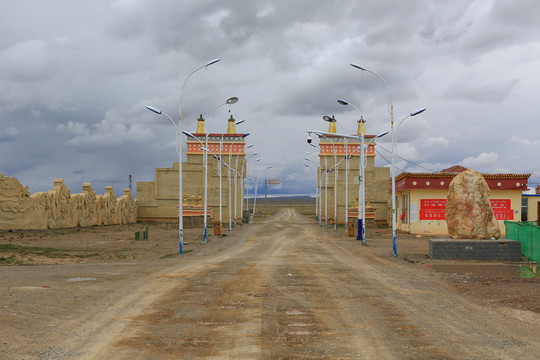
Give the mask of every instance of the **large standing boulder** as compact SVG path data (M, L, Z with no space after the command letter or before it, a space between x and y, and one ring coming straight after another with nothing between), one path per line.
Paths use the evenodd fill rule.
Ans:
M493 212L489 198L490 190L483 176L479 172L472 170L468 170L456 176L449 185L446 208L446 219L449 235L454 239L484 239L499 238L501 234L499 226Z

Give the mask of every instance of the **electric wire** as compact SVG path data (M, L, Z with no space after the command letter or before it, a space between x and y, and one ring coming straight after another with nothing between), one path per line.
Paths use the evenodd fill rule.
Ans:
M376 153L384 159L387 163L391 165L391 161L387 160L376 148L374 149ZM402 172L406 172L406 171L395 165L394 166L394 167Z
M432 173L436 173L437 171L432 170L422 166L419 164L415 163L400 156L396 154L395 156L400 159L416 166L423 169L428 171ZM383 147L378 144L377 145L378 147L382 149L391 154L392 152Z

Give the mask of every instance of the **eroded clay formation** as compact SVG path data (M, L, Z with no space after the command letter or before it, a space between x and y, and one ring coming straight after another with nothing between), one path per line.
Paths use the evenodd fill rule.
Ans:
M129 189L124 190L124 195L118 198L114 193L111 186L106 187L105 195L97 195L89 183L83 184L83 192L78 194L71 194L70 190L61 179L55 180L53 190L31 194L27 186L23 186L17 179L0 174L0 229L4 230L13 229L50 229L104 225L135 223L137 219L137 203Z

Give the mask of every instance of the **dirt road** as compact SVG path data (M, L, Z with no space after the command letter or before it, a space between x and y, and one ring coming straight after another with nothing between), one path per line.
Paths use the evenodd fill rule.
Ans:
M51 266L47 267L11 267L2 274L7 281L16 276L37 284L48 279L48 287L29 286L27 292L35 294L19 305L35 305L35 310L25 315L28 327L17 324L2 324L3 352L0 358L35 359L389 359L536 359L540 353L540 342L537 331L540 321L537 313L516 311L488 305L453 293L432 271L422 272L405 262L379 256L359 242L335 237L333 231L322 228L292 210L284 210L264 221L244 227L225 241L216 240L193 255L147 263L117 263ZM56 284L50 277L60 267L63 274ZM17 312L17 305L4 308L3 319L16 319L5 315L7 311ZM27 348L39 352L24 352L24 347L15 345L27 338ZM6 326L17 330L10 334Z

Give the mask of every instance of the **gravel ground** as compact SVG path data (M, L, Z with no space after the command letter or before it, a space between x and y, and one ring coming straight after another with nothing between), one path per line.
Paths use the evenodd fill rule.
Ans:
M306 307L300 307L302 293L314 296L312 307L322 307L316 300L317 295L328 300L331 296L316 288L309 276L315 276L330 289L333 282L315 267L309 272L308 266L315 266L318 262L294 265L279 259L295 257L285 249L264 248L253 252L252 258L258 258L260 269L236 265L220 272L211 268L229 254L254 236L261 238L278 232L258 224L249 224L220 237L210 235L207 243L202 245L202 229L185 229L185 254L179 259L176 224L134 224L61 230L0 232L0 313L1 359L77 359L88 353L99 354L103 349L94 349L88 344L103 344L115 338L114 349L125 349L125 355L111 358L179 358L169 354L160 354L155 348L163 348L163 337L158 341L149 335L118 338L118 333L151 333L166 327L163 319L179 295L170 288L172 278L185 295L196 294L202 289L215 298L214 306L235 308L239 321L220 315L197 318L197 324L218 327L226 323L241 333L261 332L277 344L264 358L280 358L285 351L301 343L310 344L305 352L288 353L289 358L334 358L330 355L319 356L323 351L316 341L306 341L304 333L319 341L318 336L329 336L333 327L332 313L322 322ZM420 300L398 290L394 283L402 282L405 288L448 292L459 306L473 302L533 326L539 326L540 298L539 277L521 278L519 264L506 263L434 260L428 257L429 238L399 233L398 238L398 258L392 257L391 230L387 228L367 228L368 247L364 247L351 237L346 237L344 230L323 229L304 219L290 215L292 229L307 228L311 238L332 239L338 248L324 248L320 251L334 251L340 265L331 269L336 275L349 270L345 265L356 257L370 264L355 270L379 269L386 276L376 281L389 284L387 290L383 287L375 298L372 293L358 293L357 289L344 284L339 291L364 300L369 311L381 314L373 331L380 331L383 338L390 330L391 338L417 350L406 352L405 358L454 358L451 353L438 355L434 349L444 350L447 346L430 337L414 319L400 320L388 304L403 300L409 303ZM220 297L220 292L209 292L207 279L230 272L236 274L239 268L248 274L295 281L276 282L267 278L265 287L260 287L253 278L238 280L232 284L216 284L222 293L234 294L234 286L250 297ZM211 357L218 344L208 341L206 332L190 339L188 358ZM284 332L281 318L269 318L264 327L241 319L260 305L268 310L253 315L268 317L275 312L298 318ZM496 350L517 346L516 339L498 339L491 344ZM129 349L141 349L141 344L154 345L153 356L135 355ZM394 348L371 339L390 358L400 357ZM144 231L148 225L149 240L135 240L135 231ZM270 276L264 259L271 254L275 258ZM341 358L358 358L347 351L334 344L334 351L343 351ZM192 301L200 303L208 300L187 297L177 306ZM347 272L347 280L360 282L364 280ZM284 240L295 235L281 228ZM338 306L349 309L354 304L346 302ZM268 298L262 305L251 301ZM241 261L249 262L250 258L242 254ZM340 319L352 328L357 324ZM180 349L170 344L172 354ZM495 351L493 358L505 358ZM439 305L450 307L442 298ZM365 352L366 359L377 353ZM313 324L313 329L306 329L306 324ZM291 252L312 250L299 248ZM427 299L417 303L425 306ZM305 256L314 257L310 251Z

